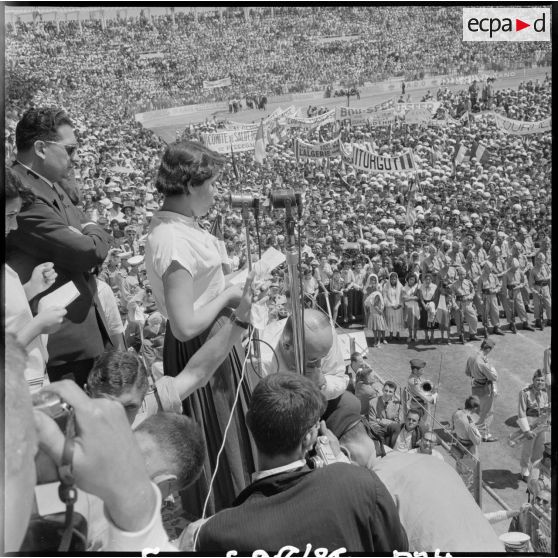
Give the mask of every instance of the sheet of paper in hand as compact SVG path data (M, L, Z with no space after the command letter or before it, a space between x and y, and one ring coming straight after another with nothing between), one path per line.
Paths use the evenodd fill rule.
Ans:
M71 304L80 294L74 283L69 281L57 289L45 296L39 301L38 308L38 313L46 309L56 307L61 307L65 308Z
M262 279L269 275L277 267L286 261L286 257L283 253L272 247L270 247L262 254L262 258L253 264L253 267L256 271L256 279ZM248 270L246 268L231 279L231 284L244 284L248 274Z

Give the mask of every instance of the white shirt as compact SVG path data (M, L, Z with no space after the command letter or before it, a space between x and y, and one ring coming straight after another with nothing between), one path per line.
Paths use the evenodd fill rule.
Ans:
M103 311L105 315L108 328L108 333L112 336L120 334L124 332L124 328L118 306L116 298L110 286L103 281L97 279L97 288L99 300Z
M345 374L345 363L343 358L342 347L335 331L333 333L333 343L331 349L321 362L322 370L326 384L324 394L328 400L334 399L343 394L346 389L349 379ZM267 342L275 349L275 353L279 361L278 363L272 350L265 343L260 344L262 368L262 375L267 377L270 373L291 371L291 369L285 361L278 347L286 321L285 319L272 322L262 331L260 331L260 338Z
M194 310L201 308L225 290L225 280L221 265L222 259L217 246L217 239L212 235L197 225L194 219L177 213L166 211L159 211L153 217L151 221L145 247L145 265L149 281L152 287L154 299L160 312L168 319L168 313L164 299L163 276L174 260L190 273L193 279L193 290Z
M25 292L18 275L7 263L5 269L5 331L15 334L31 322L33 317ZM48 359L48 353L46 348L48 336L43 334L37 336L25 347L28 357L25 374L31 393L38 391L42 386L49 383L45 370Z
M400 452L407 452L411 449L412 431L408 431L403 427L400 432L396 440L394 450Z

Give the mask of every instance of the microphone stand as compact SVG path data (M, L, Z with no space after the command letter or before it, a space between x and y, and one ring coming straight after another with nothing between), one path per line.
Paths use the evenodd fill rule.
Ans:
M249 219L250 215L248 203L242 203L241 213L245 228L248 271L252 271L251 241L250 243L250 224ZM248 331L249 336L251 336L253 341L252 345L257 364L257 374L261 375L262 366L261 363L261 357L258 330L251 325L250 324ZM257 219L259 212L259 200L254 200L254 210L255 218Z
M286 251L286 261L288 270L290 294L291 313L293 324L293 338L296 368L298 373L303 374L305 361L304 332L304 328L302 312L300 282L299 265L299 255L296 243L295 234L295 227L296 223L292 212L291 199L285 200L286 218L286 238L287 242Z

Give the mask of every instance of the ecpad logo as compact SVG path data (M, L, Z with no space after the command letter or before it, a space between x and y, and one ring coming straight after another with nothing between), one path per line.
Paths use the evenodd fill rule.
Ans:
M550 8L518 8L514 7L490 8L463 8L463 41L486 41L517 42L550 41Z

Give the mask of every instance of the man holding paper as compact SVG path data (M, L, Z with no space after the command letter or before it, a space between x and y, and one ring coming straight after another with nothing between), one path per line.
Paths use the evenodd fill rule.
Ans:
M7 262L19 276L22 283L27 282L36 266L45 261L53 262L57 277L52 287L29 302L35 311L42 297L51 295L55 299L42 304L66 307L67 313L59 330L49 336L47 371L51 381L58 380L67 375L83 386L95 358L104 352L105 345L110 343L104 316L97 298L95 277L89 272L104 261L108 252L108 237L102 227L93 222L87 222L82 212L76 208L59 184L68 176L77 160L77 143L71 120L63 111L53 108L28 109L16 127L17 158L12 169L35 196L35 201L18 216L18 228L7 237Z

